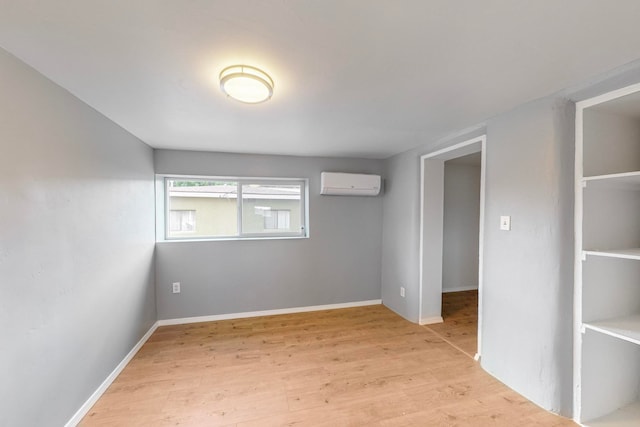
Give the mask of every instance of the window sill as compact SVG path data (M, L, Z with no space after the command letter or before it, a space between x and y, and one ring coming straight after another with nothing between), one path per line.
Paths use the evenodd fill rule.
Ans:
M235 237L213 238L201 238L181 239L183 238L157 240L156 243L179 243L208 242L235 241L254 241L258 240L261 241L268 240L266 241L275 240L292 240L309 239L309 236L289 236L257 237L251 236L253 237Z

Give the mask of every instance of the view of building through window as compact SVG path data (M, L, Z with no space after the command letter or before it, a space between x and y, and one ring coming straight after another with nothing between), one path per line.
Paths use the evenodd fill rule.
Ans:
M302 216L301 195L302 188L300 184L290 184L286 183L279 184L242 184L242 222L243 232L247 234L257 234L291 232L300 233Z
M288 180L262 180L254 182L249 179L231 181L212 179L180 179L166 178L166 186L168 210L167 238L199 238L269 236L305 236L304 220L305 216L304 191L304 182Z
M290 210L268 210L268 209L264 211L264 218L265 222L264 229L273 229L288 230L290 227Z
M183 231L186 232L190 232L195 231L195 210L170 210L170 231L175 232Z

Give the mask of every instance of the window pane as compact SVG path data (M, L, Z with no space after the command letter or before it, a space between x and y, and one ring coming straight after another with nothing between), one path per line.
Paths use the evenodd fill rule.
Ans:
M237 236L238 232L237 215L237 202L238 186L237 182L207 180L169 179L167 183L169 210L169 218L168 237L220 237Z
M275 230L279 230L290 231L290 210L276 210L272 209L264 211L264 229Z
M277 210L278 216L278 221L277 228L280 229L289 229L290 227L290 211L288 210L279 210L278 212Z
M188 178L165 177L166 199L165 238L172 239L254 237L306 236L305 219L305 182L298 180L272 180L266 179L259 181L248 178L239 178L232 180L214 177ZM241 188L243 196L240 205L237 198ZM242 218L238 217L242 206Z
M195 231L195 210L170 210L170 231L180 231L191 232Z
M243 234L293 233L302 234L301 214L302 204L302 184L274 184L270 185L258 184L242 184L242 226Z

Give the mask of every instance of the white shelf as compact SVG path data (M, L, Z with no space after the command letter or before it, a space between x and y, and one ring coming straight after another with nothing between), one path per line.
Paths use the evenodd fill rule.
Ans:
M616 258L631 259L640 260L640 248L631 248L627 249L623 249L601 250L586 250L582 252L586 256L592 256L611 257Z
M628 115L629 110L640 111L640 84L576 103L576 145L575 244L584 262L577 262L575 271L574 402L575 415L581 424L588 427L640 427L640 311L639 307L640 247L638 236L640 225L640 115Z
M640 419L640 402L637 402L624 407L616 411L594 420L585 422L583 426L590 427L637 427Z
M606 334L635 344L640 345L640 314L592 322L583 323L584 328Z
M587 188L616 188L634 190L640 190L640 171L631 172L594 176L584 177L582 180Z

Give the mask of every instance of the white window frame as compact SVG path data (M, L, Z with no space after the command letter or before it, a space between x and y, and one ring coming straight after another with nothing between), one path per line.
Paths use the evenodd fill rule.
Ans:
M308 195L309 187L307 178L238 177L226 176L157 174L156 179L156 229L157 241L173 242L184 241L210 241L233 240L258 240L281 239L296 239L309 237L309 212ZM170 237L170 209L168 180L185 180L224 181L237 183L238 187L237 200L237 234L230 236L180 236ZM301 228L299 232L284 232L272 231L265 233L246 233L242 231L242 186L247 184L264 185L301 185L300 204L300 220Z

